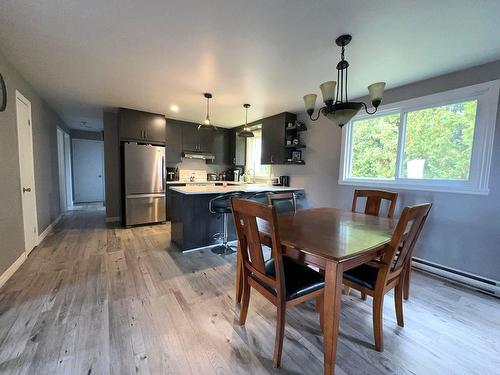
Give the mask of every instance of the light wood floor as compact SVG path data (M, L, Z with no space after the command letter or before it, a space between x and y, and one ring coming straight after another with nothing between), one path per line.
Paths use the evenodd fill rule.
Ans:
M256 293L252 294L246 328L237 326L233 320L239 309L234 302L235 256L221 257L208 252L178 253L170 244L169 225L123 229L105 228L103 210L81 210L67 214L56 229L29 257L25 263L0 291L0 373L8 374L322 374L323 357L319 320L312 303L288 310L281 370L272 369L275 309ZM373 347L370 299L364 302L355 295L343 296L336 374L500 374L500 300L450 284L414 271L411 300L405 304L405 329L397 328L392 295L387 295L384 313L385 351L379 354Z

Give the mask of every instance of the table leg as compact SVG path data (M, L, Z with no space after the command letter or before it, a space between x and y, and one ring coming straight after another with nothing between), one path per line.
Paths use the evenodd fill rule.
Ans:
M239 246L239 241L238 244L237 254L236 275L236 302L239 303L241 302L243 287L242 279L243 275L242 268L242 261Z
M335 367L339 327L340 311L342 288L342 277L343 273L342 269L342 265L336 262L330 261L326 264L325 274L324 311L324 366L324 375L330 375L335 373Z

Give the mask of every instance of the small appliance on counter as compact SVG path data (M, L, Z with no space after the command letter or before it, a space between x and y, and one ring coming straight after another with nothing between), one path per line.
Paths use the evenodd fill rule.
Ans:
M229 169L226 173L226 177L227 181L234 181L239 182L240 180L240 178L243 174L243 168L235 168L233 169Z
M173 167L167 167L167 173L166 171L167 177L167 181L177 181L179 178L178 172L177 168Z
M207 173L207 181L217 181L218 179L218 175L215 173Z
M272 182L273 186L281 186L288 187L290 186L289 181L289 176L280 176L272 179Z

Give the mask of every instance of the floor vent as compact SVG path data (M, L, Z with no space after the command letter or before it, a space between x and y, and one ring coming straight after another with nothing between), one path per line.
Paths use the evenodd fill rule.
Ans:
M468 286L494 296L500 298L500 281L490 279L441 265L418 258L413 257L412 267L443 277Z

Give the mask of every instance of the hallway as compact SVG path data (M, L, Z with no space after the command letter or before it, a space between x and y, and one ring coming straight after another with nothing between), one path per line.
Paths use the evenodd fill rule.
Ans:
M232 374L317 374L322 372L323 358L319 319L312 304L288 310L282 365L281 369L272 369L272 350L274 343L274 308L257 293L252 294L246 328L237 326L233 321L238 312L234 299L235 256L222 257L203 251L181 254L170 246L170 224L128 229L105 227L103 209L90 208L66 213L53 234L48 236L0 291L0 374L193 374L221 373ZM426 374L482 374L500 367L500 343L499 300L443 281L415 271L410 299L405 305L405 329L396 326L392 295L387 296L384 311L386 351L380 354L373 349L370 300L362 302L354 292L342 299L341 333L336 373L371 374L403 373ZM477 319L477 311L489 312Z

